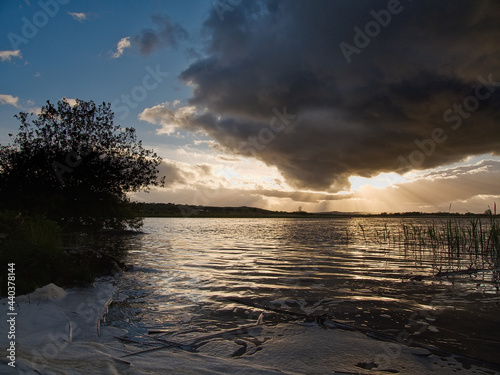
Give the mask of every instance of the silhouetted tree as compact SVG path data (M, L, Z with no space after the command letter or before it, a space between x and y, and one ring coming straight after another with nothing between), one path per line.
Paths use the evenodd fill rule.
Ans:
M144 149L133 128L123 128L113 123L114 114L107 103L98 106L92 101L77 100L75 105L70 105L65 99L54 106L49 100L38 115L21 112L15 116L21 123L20 131L7 146L0 146L0 204L2 208L31 213L41 213L64 224L89 226L95 229L106 228L122 228L126 225L137 227L142 223L131 209L126 193L147 190L150 185L163 186L164 178L158 179L158 166L162 159L153 151Z

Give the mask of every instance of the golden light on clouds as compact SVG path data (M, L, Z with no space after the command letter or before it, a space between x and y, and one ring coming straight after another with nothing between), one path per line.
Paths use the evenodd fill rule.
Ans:
M289 185L275 166L268 166L262 162L253 158L235 157L229 154L222 154L210 143L198 140L190 145L169 151L170 158L164 161L165 169L172 178L165 189L155 189L149 194L136 194L133 199L154 202L227 206L253 206L266 209L289 211L296 211L300 205L304 211L313 212L344 211L351 212L405 212L414 211L425 212L448 211L451 203L453 212L482 212L497 199L500 200L500 194L497 187L500 186L500 158L477 159L444 168L410 173L401 176L395 173L382 173L372 178L350 177L351 188L337 193L333 192L302 189L296 189ZM172 157L180 159L172 161Z

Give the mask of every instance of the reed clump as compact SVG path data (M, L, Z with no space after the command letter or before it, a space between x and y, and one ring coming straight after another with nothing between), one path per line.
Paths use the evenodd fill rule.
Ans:
M494 213L485 218L477 217L471 217L467 221L456 219L448 219L443 226L435 223L428 225L425 231L427 235L415 243L418 246L428 246L432 249L434 253L439 254L451 261L463 261L462 264L468 264L469 268L490 267L496 268L500 267L500 222Z
M500 268L500 219L496 214L496 204L494 211L488 210L485 215L475 215L468 218L459 217L436 220L429 222L401 222L399 227L395 226L389 227L385 223L383 227L373 228L371 231L359 224L362 236L366 243L371 242L383 246L397 247L420 258L431 257L437 268L446 266L449 270L483 268Z

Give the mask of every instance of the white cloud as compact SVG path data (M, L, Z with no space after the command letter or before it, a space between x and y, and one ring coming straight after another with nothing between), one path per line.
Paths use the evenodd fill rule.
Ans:
M34 102L30 100L26 101L23 103L21 103L19 97L15 97L11 95L5 94L0 94L0 105L10 105L23 111L32 112L36 114L39 114L41 110L39 107L34 107Z
M20 50L6 50L4 51L0 51L0 58L2 62L5 61L10 61L13 57L16 58L22 58L22 55Z
M117 51L111 56L114 58L118 58L122 56L123 54L125 49L131 47L130 38L131 37L123 37L117 44Z
M11 105L17 108L22 108L20 104L19 103L19 97L15 97L11 95L8 95L0 94L0 104L5 105Z
M152 107L144 109L145 110L138 115L139 120L145 121L154 124L159 124L163 127L157 130L157 134L165 134L169 135L173 133L175 129L185 127L193 117L196 112L196 108L193 106L188 106L179 108L175 108L180 102L176 99L171 105L169 102L165 102Z
M81 22L88 19L88 14L81 12L68 12L69 16L70 15L76 20L80 22Z
M63 97L62 100L66 101L71 107L75 106L77 103L76 99Z

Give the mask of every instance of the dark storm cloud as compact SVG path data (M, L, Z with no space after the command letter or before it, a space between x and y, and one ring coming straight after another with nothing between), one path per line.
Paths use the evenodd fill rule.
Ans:
M205 57L196 61L181 74L182 79L194 87L190 103L201 110L183 127L206 132L227 149L241 155L253 155L267 164L276 166L294 187L336 191L348 186L348 177L354 175L369 177L384 172L429 168L460 160L469 155L500 152L500 29L500 3L486 0L413 1L408 0L360 1L344 0L310 1L266 1L244 2L225 14L223 23L214 10L204 24L209 39Z
M190 184L202 183L210 182L213 175L213 166L206 164L197 164L193 166L173 161L163 160L158 167L159 172L158 174L158 178L165 177L165 187L173 187Z
M188 39L188 32L178 24L171 21L168 17L159 15L150 16L157 27L155 30L151 29L146 29L142 31L140 35L133 37L133 41L143 55L150 55L154 50L168 46L177 46L179 41Z
M179 166L174 163L167 161L163 160L161 164L158 167L159 172L158 174L158 178L165 177L165 187L170 187L177 184L186 184L186 177L184 172Z

